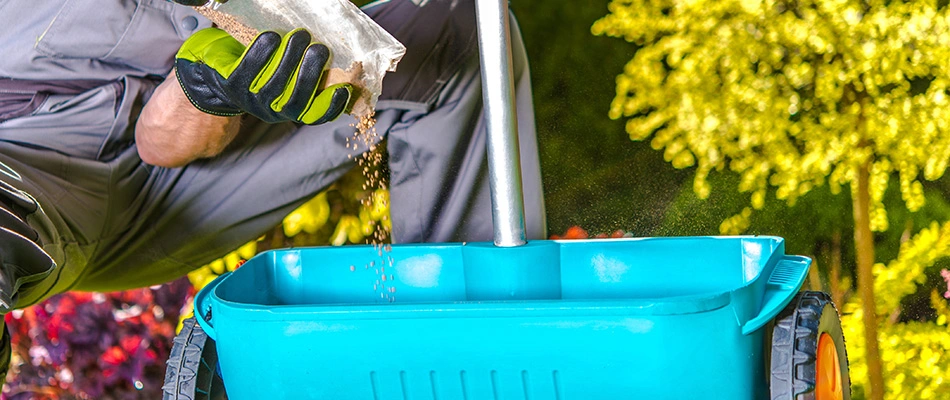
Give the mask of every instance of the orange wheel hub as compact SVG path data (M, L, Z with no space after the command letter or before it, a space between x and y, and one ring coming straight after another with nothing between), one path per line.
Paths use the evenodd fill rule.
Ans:
M831 336L826 333L822 333L819 338L816 359L816 400L843 400L843 393L841 371L836 346Z

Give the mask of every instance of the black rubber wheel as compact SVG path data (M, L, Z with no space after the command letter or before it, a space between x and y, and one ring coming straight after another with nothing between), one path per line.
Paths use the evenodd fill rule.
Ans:
M824 293L807 291L797 295L792 301L775 319L771 334L770 368L769 384L771 400L823 400L830 397L845 400L851 400L849 370L845 343L838 313L829 295ZM840 389L833 391L837 396L819 395L820 388L833 388L837 385L819 373L819 360L822 354L833 354L837 359L837 367L840 378ZM835 369L833 359L822 359L823 368ZM824 336L823 353L819 349L819 340ZM828 347L833 343L834 347Z
M163 400L226 400L227 396L222 379L217 370L217 356L215 343L206 334L193 317L183 321L183 326L180 333L175 337L166 369L165 381L163 387Z

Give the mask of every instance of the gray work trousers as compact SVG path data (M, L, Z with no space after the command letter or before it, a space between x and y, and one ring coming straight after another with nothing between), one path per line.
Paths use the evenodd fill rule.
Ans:
M115 84L98 87L76 95L51 95L27 115L0 122L0 180L33 197L41 208L27 219L40 234L42 244L58 264L50 276L20 293L19 307L67 290L116 290L168 282L256 238L279 223L285 215L322 190L354 166L355 152L345 146L354 135L353 119L347 116L322 126L271 125L246 117L238 137L219 155L178 168L159 168L142 163L134 143L134 121L157 83L154 77L129 74L117 79ZM387 76L376 116L378 137L388 139L393 239L397 242L491 241L492 231L479 67L476 46L473 1L431 1L424 8L407 1L384 2L366 11L406 45L409 50L398 71ZM516 23L512 34L528 238L545 237L544 213L528 64ZM156 2L150 11L170 6Z

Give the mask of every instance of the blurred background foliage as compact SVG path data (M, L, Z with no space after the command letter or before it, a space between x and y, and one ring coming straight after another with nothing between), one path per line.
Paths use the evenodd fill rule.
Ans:
M578 0L569 3L512 1L530 59L549 231L565 238L583 238L598 232L602 236L714 235L725 231L786 237L788 253L808 255L816 259L805 288L830 292L841 312L852 365L855 400L867 398L868 379L866 353L864 352L864 315L856 294L856 258L851 190L832 191L829 185L816 185L798 194L793 204L767 181L762 199L750 207L750 192L742 190L742 175L728 168L704 170L702 180L705 184L696 186L696 170L651 140L631 140L627 119L646 113L625 116L611 109L631 92L623 80L648 80L663 88L656 78L642 75L628 64L653 42L631 39L624 30L647 30L641 15L623 13L623 9L663 9L673 5L702 7L704 2ZM899 178L886 180L877 190L879 208L886 209L887 228L873 234L876 310L885 399L950 398L950 315L944 293L949 291L940 271L950 267L950 183L945 176L921 183L919 193L902 188ZM34 331L15 345L21 367L9 376L10 382L57 386L56 396L16 397L7 385L5 398L154 398L160 377L147 375L161 369L139 366L163 363L168 349L154 345L154 356L115 358L123 337L133 337L145 331L164 332L149 339L153 341L169 340L178 319L178 310L166 303L160 319L150 318L151 328L123 328L131 334L117 333L113 342L105 341L93 348L105 355L95 362L73 365L42 357L50 343L29 342L44 329L44 323L28 310L18 321L8 317L12 330ZM386 225L386 191L362 187L365 182L357 169L283 220L285 222L257 240L188 275L189 287L198 288L258 252L272 248L369 242ZM80 303L107 304L129 323L120 310L155 310L150 297L130 298L128 294L110 294L105 299L82 297ZM65 378L86 374L92 376L115 365L123 365L122 378L104 381L109 387L80 387ZM195 290L181 293L180 282L154 289L186 303ZM848 3L869 6L885 3L831 0L819 2L830 11L845 10ZM946 18L945 1L911 2L935 8L929 18ZM721 7L759 7L783 2L723 2ZM921 205L906 207L908 196ZM615 33L594 23L614 25ZM125 347L134 347L134 339L125 339ZM766 29L773 21L756 21ZM107 331L111 325L99 323Z
M950 253L950 226L944 179L950 155L950 73L946 61L950 54L950 12L945 1L812 0L612 0L608 14L591 25L593 34L622 39L634 51L618 76L609 117L626 121L625 131L633 141L648 141L674 168L692 171L691 194L681 190L665 222L702 219L704 206L733 215L716 215L701 233L763 233L788 237L791 251L811 255L818 260L809 286L830 292L840 308L850 356L854 397L862 400L950 398L950 354L945 298L939 295L941 265ZM671 234L688 234L687 230L666 227ZM735 202L737 192L746 198Z

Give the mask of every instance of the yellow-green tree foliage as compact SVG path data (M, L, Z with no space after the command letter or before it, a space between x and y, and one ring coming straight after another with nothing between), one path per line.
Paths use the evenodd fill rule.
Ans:
M617 79L616 96L610 111L611 118L627 118L626 130L633 140L648 140L677 168L696 167L694 190L701 198L709 195L708 175L715 170L729 169L741 177L739 191L750 194L751 207L722 223L722 233L737 233L748 227L751 211L762 207L770 190L789 203L815 187L827 183L836 193L843 184L854 188L860 167L866 166L870 172L871 229L885 231L889 224L882 200L891 178L896 176L906 208L914 212L925 204L921 179L934 180L943 176L950 158L950 21L947 6L937 1L816 0L784 1L754 0L612 0L609 5L610 14L593 24L592 33L622 38L641 46ZM950 337L945 300L935 296L932 303L940 316L935 322L895 323L886 319L880 320L880 344L888 399L950 398ZM901 298L916 291L933 262L950 254L950 226L930 226L903 245L897 261L874 266L877 312L886 316L899 312ZM859 394L867 384L861 307L854 297L841 308L852 364L852 380Z
M936 288L930 288L930 301L938 317L932 322L917 322L895 323L889 320L882 321L878 339L881 347L881 355L887 378L885 384L888 400L950 399L950 331L947 327L950 310L945 299L938 294ZM920 284L924 283L926 270L934 265L937 260L950 254L950 222L941 226L935 223L916 234L913 238L902 244L898 258L885 265L876 263L874 285L878 294L876 303L879 314L892 315L900 311L900 299L917 291ZM865 364L863 314L858 302L853 299L842 307L843 316L841 321L848 347L848 356L851 361L851 378L854 385L860 387L867 385L867 368Z
M923 205L921 177L932 180L943 176L950 153L950 26L946 7L938 8L938 1L810 0L794 1L742 0L613 0L609 5L610 14L593 24L593 33L618 37L642 46L617 79L617 93L610 110L611 118L629 117L626 129L634 141L652 137L652 143L676 168L696 167L694 189L703 198L711 191L706 178L712 170L730 169L741 175L740 191L751 193L751 206L761 208L770 185L778 198L791 201L816 186L829 182L834 190L853 181L856 166L871 160L873 229L885 230L888 222L881 200L892 173L898 173L903 200L913 212Z

